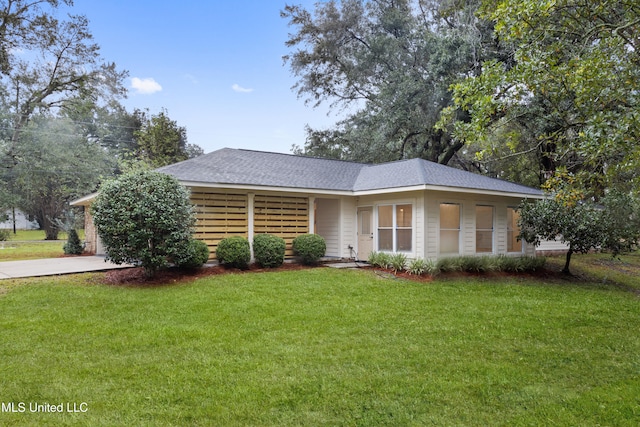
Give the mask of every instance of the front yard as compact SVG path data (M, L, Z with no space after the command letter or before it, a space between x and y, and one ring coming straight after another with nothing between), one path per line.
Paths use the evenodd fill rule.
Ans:
M638 425L640 418L640 299L634 290L602 280L573 280L506 277L471 277L441 278L429 284L384 278L369 271L343 271L321 268L306 270L212 276L170 286L105 286L103 273L0 283L0 391L2 403L25 404L25 412L0 412L1 425L364 425L505 425ZM64 413L30 412L30 404L64 405Z

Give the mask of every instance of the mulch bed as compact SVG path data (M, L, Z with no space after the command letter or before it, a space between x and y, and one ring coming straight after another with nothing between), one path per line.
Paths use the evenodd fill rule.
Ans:
M221 266L206 266L199 269L187 270L176 268L170 268L159 271L151 278L147 277L143 268L128 268L120 270L111 270L105 273L105 283L115 285L146 286L154 286L184 283L192 281L198 278L233 273L249 273L268 272L307 269L311 267L293 263L286 263L277 268L263 268L253 263L248 269L243 270L235 268L229 268Z
M221 266L207 266L199 269L189 270L174 268L159 271L151 278L146 276L143 268L131 268L119 270L113 270L106 272L104 281L106 284L126 286L157 286L184 283L190 282L198 278L233 273L247 274L252 273L299 270L314 268L324 268L303 265L295 263L286 263L277 268L263 268L253 263L248 269L243 270ZM381 277L392 279L399 278L421 283L430 283L437 279L454 278L503 278L507 277L536 278L548 280L557 279L565 281L581 280L576 277L564 277L557 272L545 269L529 273L508 273L498 272L480 273L464 272L442 273L435 278L429 275L412 275L405 271L395 273L390 269L382 269L365 264L361 264L360 268L372 271Z

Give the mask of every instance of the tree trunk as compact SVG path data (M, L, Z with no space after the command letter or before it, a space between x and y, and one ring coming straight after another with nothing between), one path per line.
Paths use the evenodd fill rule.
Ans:
M58 228L49 221L45 221L43 228L45 232L45 240L58 240L58 235L59 231Z
M573 253L573 250L570 248L567 253L566 256L566 260L562 273L567 275L571 275L569 268L571 257Z

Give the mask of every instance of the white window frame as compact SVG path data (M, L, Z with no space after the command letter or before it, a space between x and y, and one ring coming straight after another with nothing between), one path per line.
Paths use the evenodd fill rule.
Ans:
M380 203L375 206L375 240L374 245L376 251L383 252L412 254L415 252L416 238L416 204L409 201L395 201L393 202L386 202ZM397 206L407 205L410 206L412 211L411 226L409 227L399 227L397 220ZM411 249L399 251L397 245L397 230L411 230ZM379 224L379 208L388 206L392 207L392 226L381 228ZM392 251L380 249L379 231L382 229L387 230L392 230Z
M480 254L491 254L495 253L496 243L496 235L495 231L496 227L496 210L495 206L487 204L475 204L475 218L476 222L475 233L475 253ZM491 229L482 229L478 228L478 217L477 215L479 207L491 208L492 212L492 220ZM491 231L491 247L490 251L484 252L479 252L478 249L477 234L479 231L484 232Z
M507 217L506 234L506 252L509 254L520 254L524 253L525 249L525 241L520 239L520 250L512 251L509 250L509 232L518 233L519 236L520 231L517 227L510 231L509 212L510 208L513 212L517 213L518 211L517 207L511 206L507 206L506 219ZM517 236L516 234L514 238Z
M438 256L452 256L461 255L463 252L463 246L462 244L463 240L462 236L463 232L463 222L464 204L460 201L439 201L438 204ZM442 229L441 206L443 205L454 205L458 206L459 212L459 223L457 229ZM458 231L458 252L442 252L442 243L441 232L444 231Z

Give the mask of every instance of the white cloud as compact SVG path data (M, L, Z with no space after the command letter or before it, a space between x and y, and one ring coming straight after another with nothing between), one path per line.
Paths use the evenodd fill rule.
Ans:
M248 93L253 92L253 89L251 88L245 88L237 84L233 84L232 87L232 88L235 92L244 93Z
M131 87L136 90L136 93L141 94L152 94L158 92L162 90L162 86L152 78L147 78L141 79L137 77L133 77L131 80Z

